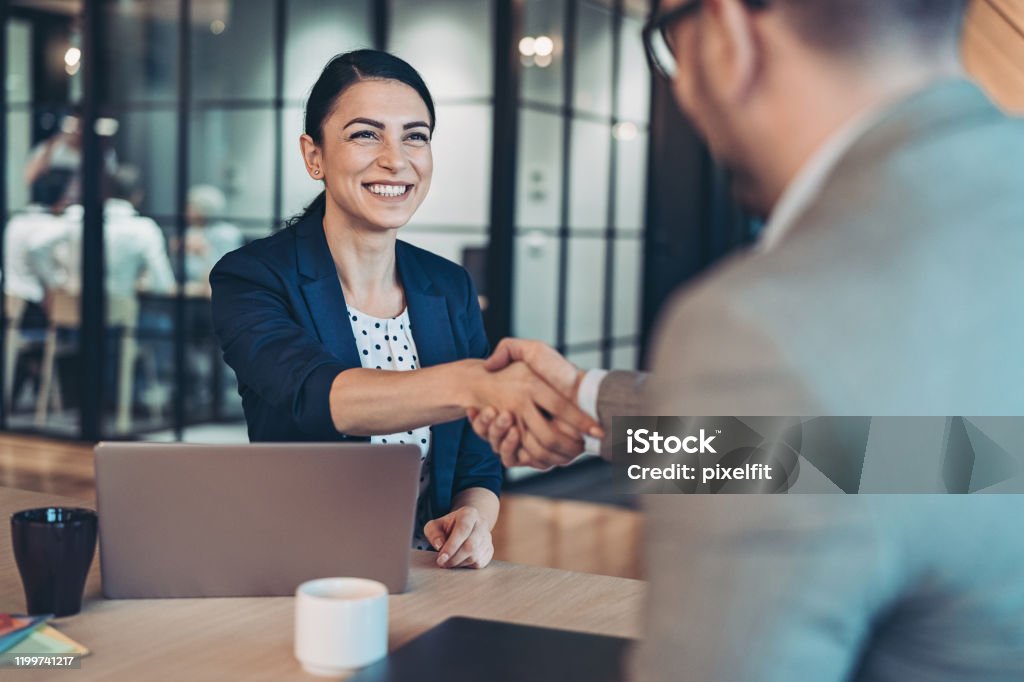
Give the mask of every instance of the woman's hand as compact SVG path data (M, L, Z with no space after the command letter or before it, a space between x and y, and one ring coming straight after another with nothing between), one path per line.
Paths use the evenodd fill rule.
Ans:
M484 568L490 563L494 552L489 525L478 509L472 506L462 506L446 515L428 522L424 528L424 535L438 551L437 566L444 568Z
M578 390L585 373L543 342L525 339L507 338L501 341L484 365L485 369L500 375L526 367L558 396L554 398L549 394L542 395L547 404L535 402L543 408L542 416L547 417L547 424L512 404L495 401L468 408L467 414L474 431L491 445L506 467L529 466L543 470L570 463L584 449L580 434L585 433L597 438L604 438L603 430L577 407Z
M601 434L600 428L595 421L583 412L569 399L550 385L524 362L516 362L494 371L487 370L481 361L466 366L471 376L463 382L470 392L466 407L472 421L477 409L493 408L497 413L508 413L514 418L520 440L516 447L525 451L532 465L542 468L563 464L573 459L583 451L582 433ZM559 420L572 428L561 428Z

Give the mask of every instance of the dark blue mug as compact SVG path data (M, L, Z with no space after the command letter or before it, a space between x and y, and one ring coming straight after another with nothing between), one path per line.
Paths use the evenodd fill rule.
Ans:
M97 536L97 515L93 510L77 508L48 507L17 512L11 516L11 531L14 553L25 591L28 615L51 614L60 617L80 612L85 581L94 556Z

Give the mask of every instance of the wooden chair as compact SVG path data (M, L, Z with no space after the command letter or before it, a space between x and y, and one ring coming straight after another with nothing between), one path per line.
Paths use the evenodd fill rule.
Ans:
M12 408L14 396L13 389L18 357L28 347L41 344L38 340L27 339L23 334L21 328L21 322L27 303L25 299L10 295L5 295L5 303L4 314L6 319L5 334L4 382L3 392L6 408L9 413Z
M44 343L40 390L37 398L35 422L39 426L45 425L50 407L59 411L62 404L57 373L55 368L58 355L75 351L74 345L68 344L61 347L58 336L60 329L79 329L81 320L80 311L80 297L75 293L59 290L52 293L49 315L49 325ZM107 327L119 329L121 333L117 363L117 405L114 429L119 432L130 431L134 372L135 363L139 353L136 335L139 307L136 298L107 297Z

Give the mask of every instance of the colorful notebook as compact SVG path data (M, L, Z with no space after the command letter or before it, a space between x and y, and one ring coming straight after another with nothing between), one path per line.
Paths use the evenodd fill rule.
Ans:
M43 626L33 630L25 639L8 649L6 653L29 655L72 655L84 656L89 654L90 650L48 625Z
M0 614L0 652L6 652L29 636L49 619L50 615L36 616L27 616L8 614Z

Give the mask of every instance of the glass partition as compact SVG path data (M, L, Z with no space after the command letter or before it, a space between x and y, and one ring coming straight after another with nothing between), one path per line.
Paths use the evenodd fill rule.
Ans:
M512 335L544 340L580 367L637 369L642 321L640 317L650 95L650 77L640 35L649 4L641 0L618 2L611 0L528 0L524 3L523 34L517 37L522 79L519 109L512 317ZM532 475L534 471L517 467L508 473L511 479Z
M489 289L511 297L510 326L514 334L546 340L580 364L633 367L637 357L647 157L649 78L638 33L648 7L644 1L538 0L507 4L504 0L356 0L341 2L314 0L16 0L3 28L6 62L5 300L4 405L8 428L80 438L82 401L97 391L81 385L84 350L102 346L104 373L98 432L105 438L245 440L235 376L222 359L209 313L209 271L225 252L271 234L306 205L322 188L306 174L298 148L306 95L330 56L360 47L383 46L414 64L434 94L437 111L432 192L400 237L468 267L487 307ZM83 253L82 138L100 148L98 206L102 206L105 317L102 338L83 338L81 321ZM513 38L516 77L502 80L495 22L509 8L523 30ZM512 198L513 237L509 254L489 254L496 195ZM96 92L83 92L85 5L97 11ZM496 102L510 98L514 92L517 130L495 130ZM86 132L79 124L85 95L98 111L96 130ZM488 267L498 257L515 263L511 275L488 281ZM495 166L495 149L515 163Z
M524 3L523 34L517 39L523 73L520 97L512 329L514 335L537 338L552 344L580 366L635 369L641 330L640 307L650 96L650 77L639 33L649 7L644 1L619 2L591 0L528 0Z
M79 431L80 404L78 312L81 272L77 258L81 241L82 152L83 128L75 97L80 91L81 37L77 22L78 3L57 1L44 10L11 3L3 32L6 57L5 90L6 144L5 173L4 258L3 402L7 428L42 431L60 436L75 436ZM114 161L108 135L105 140L110 162Z

